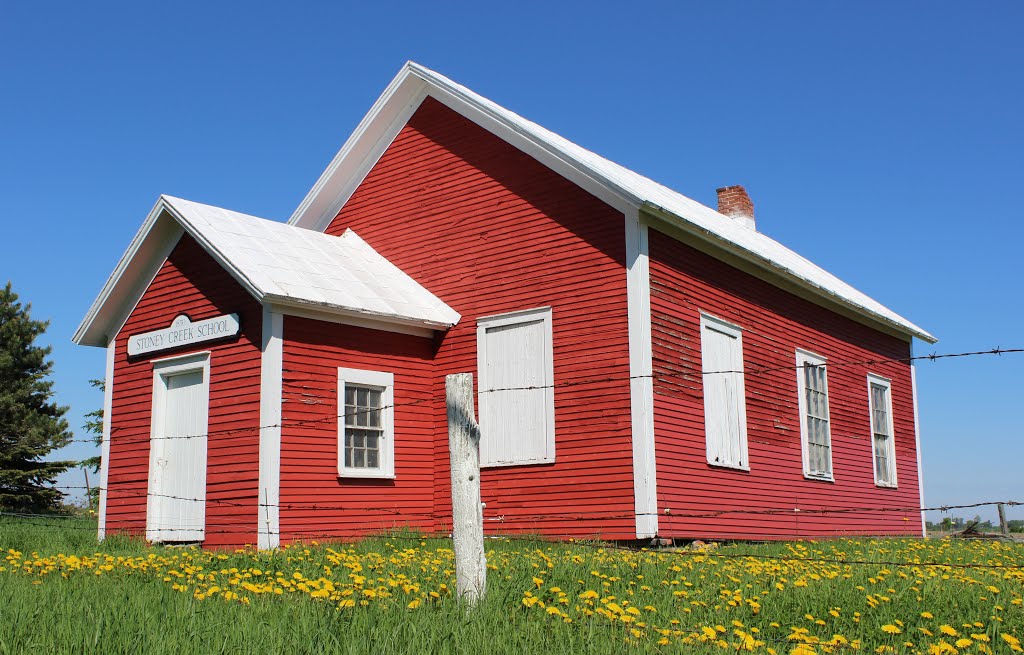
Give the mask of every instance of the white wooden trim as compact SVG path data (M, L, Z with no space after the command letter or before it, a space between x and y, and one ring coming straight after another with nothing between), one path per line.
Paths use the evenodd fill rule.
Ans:
M282 403L283 391L283 332L284 316L264 305L262 315L261 375L259 426L259 474L257 532L257 547L262 550L277 548L280 544L280 478Z
M638 208L639 202L595 173L583 169L578 162L571 161L510 124L484 104L477 101L457 86L439 78L429 70L408 62L379 97L292 215L288 223L323 232L426 96L430 96L511 145L530 155L549 168L620 211Z
M486 364L488 357L486 342L486 331L490 328L540 321L544 323L544 356L545 432L544 456L538 458L520 459L509 461L484 462L481 458L481 468L549 464L555 462L556 453L553 356L553 324L552 307L546 306L477 318L477 352L478 404L482 393L489 389L490 381ZM480 417L481 439L487 439L487 415L481 410Z
M396 78L359 124L288 221L289 224L308 225L317 232L325 231L425 99L427 94L424 86L415 80L400 80Z
M921 448L921 442L919 422L919 412L916 376L916 366L912 363L910 367L913 404L917 470L918 474L917 481L919 488L919 502L922 509L921 513L922 527L922 536L927 538L926 516L924 510L925 504L923 470L923 462ZM911 357L913 357L913 350L911 350Z
M627 307L633 476L636 537L640 540L657 536L659 529L653 402L653 379L648 226L641 219L638 209L630 208L624 213L625 225Z
M711 437L708 431L711 424L706 394L703 402L705 415L706 457L708 464L715 467L735 469L750 472L747 426L745 382L743 351L743 328L711 314L701 311L699 315L702 362L702 389L708 376L703 374L708 373L705 354L705 330L709 328L722 333L737 340L740 353L739 369L740 373L738 396L741 404L739 410L739 444L741 452L741 463L721 462L712 460L710 447Z
M338 367L338 442L337 457L338 477L346 478L395 479L395 474L394 384L394 373L388 372ZM382 388L382 401L381 419L383 430L382 441L379 445L379 466L375 468L344 467L345 426L344 413L346 383L354 385L364 385Z
M805 479L830 482L835 482L835 473L833 459L833 448L831 410L831 399L828 392L828 371L826 358L810 351L797 348L796 353L796 371L798 395L798 404L803 472ZM809 454L808 441L809 437L805 420L807 411L805 394L804 367L807 363L817 366L826 366L825 386L826 402L828 406L829 455L829 475L812 474L809 469Z
M545 166L617 210L624 212L638 209L639 204L621 193L608 181L597 177L584 169L577 163L566 158L546 147L535 139L511 126L484 107L473 102L465 96L454 93L451 89L438 86L430 86L428 94L432 97L465 118L521 151L529 155Z
M106 534L106 514L108 493L110 458L110 443L112 428L112 410L116 349L116 337L111 339L106 349L106 360L104 386L103 421L102 429L99 504L98 511L98 530L97 537L99 541L104 541Z
M153 488L153 473L158 456L162 449L162 443L156 440L162 437L164 396L167 390L166 378L173 375L196 371L201 371L203 375L203 393L206 399L206 414L203 418L203 424L208 426L211 355L210 351L202 351L153 360L153 377L151 401L150 453L147 474L147 509L146 532L148 541L163 541L164 533L172 531L159 526L153 527L152 521L157 509L164 501ZM205 537L205 490L203 504L204 528L189 528L188 532L202 532L201 542ZM207 441L207 436L203 434L202 439Z
M272 307L275 312L286 315L338 324L409 335L431 338L436 334L434 329L384 320L377 320L364 315L339 313L319 310L313 307L273 303Z
M892 383L890 379L873 373L868 373L866 377L868 394L869 428L872 462L872 472L876 486L886 488L898 488L898 476L897 469L893 412ZM882 482L878 480L876 454L874 445L873 406L873 399L872 388L873 384L885 387L887 391L886 396L888 402L887 417L889 436L888 448L892 467L892 482Z

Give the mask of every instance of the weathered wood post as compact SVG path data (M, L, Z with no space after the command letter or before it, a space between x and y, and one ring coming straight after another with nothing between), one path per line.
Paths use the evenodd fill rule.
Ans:
M1010 533L1005 513L1005 505L1002 503L998 503L997 508L1001 533L1003 537L1010 538Z
M483 541L483 514L481 500L479 451L480 431L474 418L473 401L473 376L469 373L446 375L446 396L449 437L453 526L452 534L456 566L456 584L457 596L473 607L486 591L486 564Z

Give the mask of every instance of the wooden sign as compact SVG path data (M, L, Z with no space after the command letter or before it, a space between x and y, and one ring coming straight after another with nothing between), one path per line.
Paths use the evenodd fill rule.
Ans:
M193 322L185 314L176 317L168 328L131 336L128 342L128 356L134 356L234 336L239 333L239 318L237 314L225 315Z

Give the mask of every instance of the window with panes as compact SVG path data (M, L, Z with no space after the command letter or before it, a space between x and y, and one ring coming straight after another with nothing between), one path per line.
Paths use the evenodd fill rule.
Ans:
M798 384L800 393L801 429L803 443L805 476L829 479L833 477L827 377L827 369L824 358L808 353L798 352L797 364Z
M888 380L869 375L868 381L871 419L873 455L876 485L885 486L896 486L896 477L893 426L892 420L891 386Z
M341 477L384 478L394 478L394 375L386 372L339 368L338 472Z
M382 417L382 408L383 388L349 384L345 386L345 409L344 467L377 469L380 465L380 447L384 432Z

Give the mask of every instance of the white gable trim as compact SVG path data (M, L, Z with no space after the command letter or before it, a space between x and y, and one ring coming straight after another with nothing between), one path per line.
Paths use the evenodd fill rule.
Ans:
M454 111L539 161L549 168L620 211L639 206L638 200L600 179L599 175L590 172L526 134L440 76L409 61L374 104L289 219L290 224L322 232L326 229L425 98L431 96Z
M641 221L639 212L634 208L625 213L626 268L632 444L636 533L638 540L657 536L659 527L657 501L656 455L655 449L653 403L653 377L649 265L648 252L648 226Z
M96 298L72 337L73 342L84 345L102 346L113 341L184 232L183 228L174 221L161 220L165 206L162 196L150 212ZM137 280L133 286L121 285L122 280Z
M417 79L398 75L363 119L293 214L287 223L323 232L346 203L418 108L427 94L425 85Z

